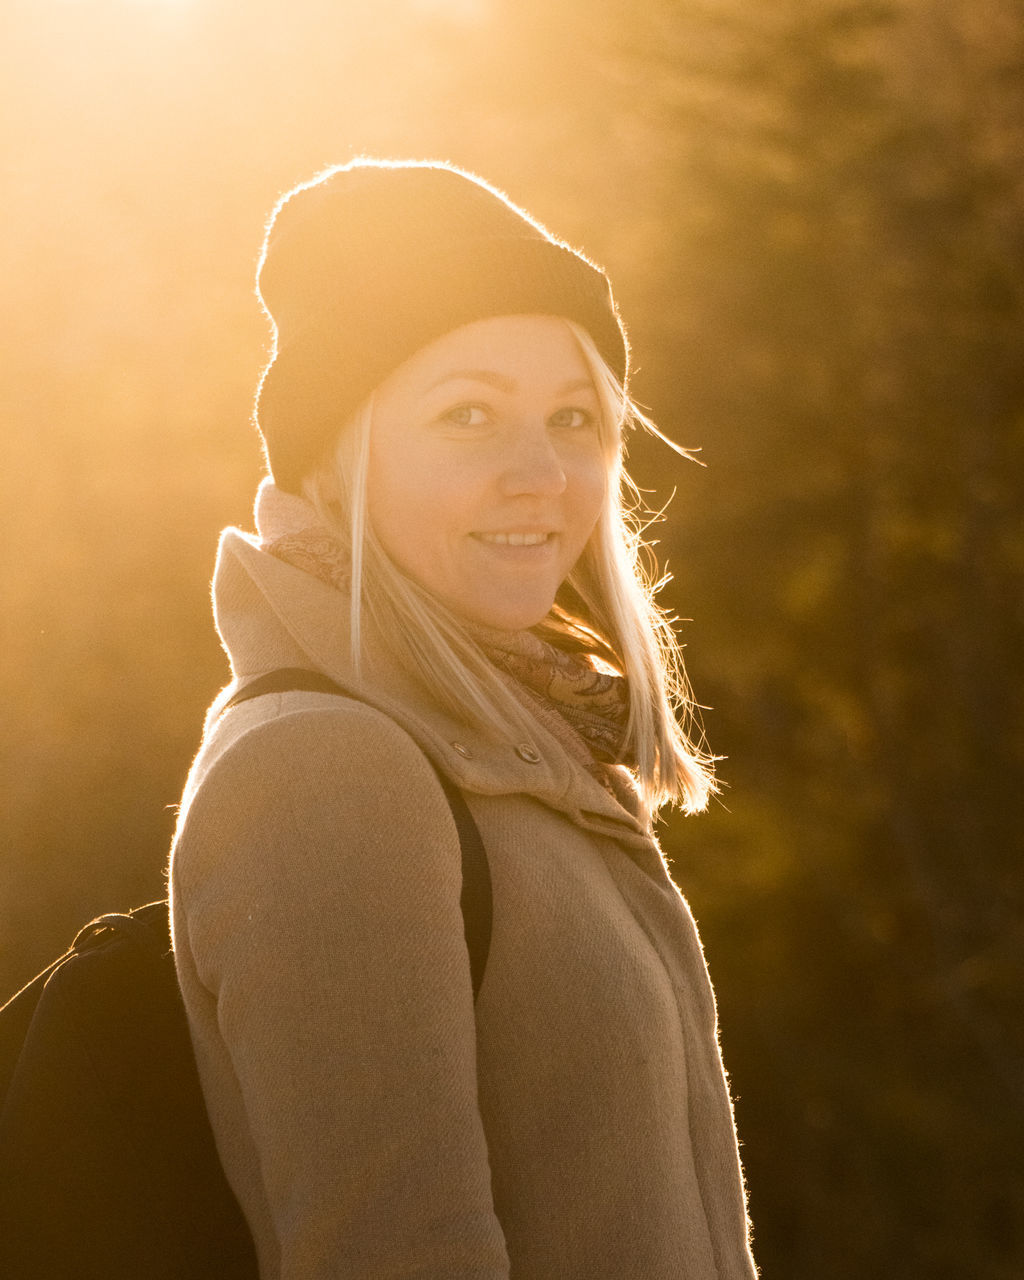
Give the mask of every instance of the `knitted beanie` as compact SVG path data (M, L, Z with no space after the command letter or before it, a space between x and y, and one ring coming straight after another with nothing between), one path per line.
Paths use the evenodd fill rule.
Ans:
M319 464L336 435L375 388L417 350L450 331L482 318L501 315L552 314L570 318L587 330L609 366L625 384L628 371L628 342L604 271L552 234L485 181L444 163L362 160L330 169L292 190L277 204L267 228L257 275L258 293L276 328L275 348L257 393L256 416L274 481L283 489L299 493L303 477Z

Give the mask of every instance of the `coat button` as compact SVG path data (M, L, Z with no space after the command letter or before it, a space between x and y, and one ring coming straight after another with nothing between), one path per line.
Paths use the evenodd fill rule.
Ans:
M518 757L525 762L532 764L536 764L540 762L541 758L540 754L528 743L522 743L516 745L514 749Z
M464 758L468 759L472 758L472 752L463 744L461 742L453 741L450 745L455 752Z

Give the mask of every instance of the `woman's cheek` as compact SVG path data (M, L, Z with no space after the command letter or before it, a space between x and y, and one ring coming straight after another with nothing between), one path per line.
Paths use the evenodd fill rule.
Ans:
M598 456L592 460L586 487L586 496L583 500L589 523L584 541L589 538L598 522L606 500L608 485L608 476L602 459Z

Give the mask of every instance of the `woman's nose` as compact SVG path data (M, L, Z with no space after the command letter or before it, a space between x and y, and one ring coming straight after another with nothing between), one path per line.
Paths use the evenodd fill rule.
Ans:
M558 496L566 489L567 479L564 463L546 428L542 431L524 433L516 439L504 461L500 484L503 494L510 496L529 494L543 496Z

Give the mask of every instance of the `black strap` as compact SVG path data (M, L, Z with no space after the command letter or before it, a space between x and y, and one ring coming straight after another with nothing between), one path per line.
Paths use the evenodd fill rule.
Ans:
M303 668L281 668L260 676L238 690L223 706L225 711L241 703L266 694L292 692L320 692L351 697L341 686L323 673Z
M460 902L469 957L474 1000L478 997L488 959L492 931L493 897L490 870L485 845L462 792L453 781L440 772L434 765L449 804L458 832L461 847L462 879Z
M78 952L100 945L115 935L127 938L160 958L169 951L170 941L167 912L168 902L164 899L135 908L129 913L111 913L95 918L80 930L72 944L72 950Z
M474 999L478 995L488 960L493 920L493 898L491 876L485 845L461 790L431 761L448 801L459 836L462 866L462 886L460 900L470 964ZM224 705L224 711L264 694L292 692L319 692L349 697L354 696L323 673L303 668L281 668L258 677L238 690Z

